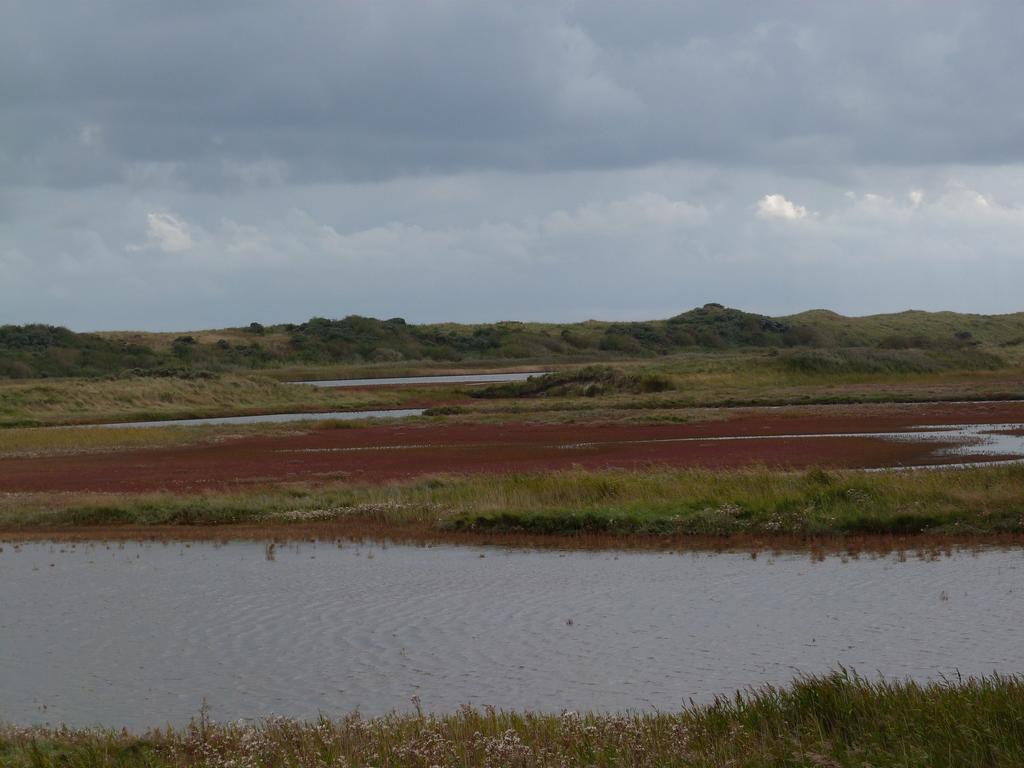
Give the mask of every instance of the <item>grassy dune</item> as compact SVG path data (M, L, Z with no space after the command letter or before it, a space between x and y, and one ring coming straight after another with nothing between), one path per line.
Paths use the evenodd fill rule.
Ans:
M470 325L454 324L414 325L400 318L382 320L352 315L339 320L315 318L303 323L170 333L75 333L64 328L42 325L0 326L0 378L90 377L134 371L196 371L236 372L301 366L358 365L402 366L435 363L514 365L525 362L574 362L660 356L694 350L708 350L869 347L880 350L914 350L935 353L981 349L1019 350L1024 344L1024 314L996 316L914 312L854 318L820 310L778 319L710 303L666 319L637 322L590 321L564 324L509 322Z
M863 346L886 343L891 346L902 340L959 338L963 340L975 339L1005 346L1017 346L1024 343L1024 312L997 316L948 312L909 311L858 317L850 317L826 310L819 309L779 318L783 322L798 327L812 328L832 344L840 346Z
M882 473L808 471L800 474L765 470L714 472L702 470L652 471L575 471L484 477L443 477L379 486L275 486L237 493L116 495L17 494L0 497L0 533L45 536L65 528L103 528L105 535L119 526L165 526L161 534L173 536L175 527L189 526L214 536L230 535L232 526L255 526L260 535L288 537L289 527L312 522L323 525L325 535L332 535L331 523L344 523L346 534L365 532L375 535L441 539L468 534L525 534L542 539L548 536L602 536L609 547L620 537L641 537L685 547L687 537L742 538L814 540L877 535L950 535L968 542L973 536L1024 535L1024 465L970 469ZM297 535L307 535L306 528L296 527Z
M314 766L374 766L397 768L440 766L480 766L507 768L542 766L677 766L737 768L800 767L1007 768L1024 764L1024 681L1014 677L995 677L921 685L909 682L875 682L842 672L821 677L800 679L787 688L766 687L674 713L620 715L519 713L467 708L449 716L397 715L365 720L356 714L338 721L299 722L279 719L256 724L217 725L200 718L181 730L168 729L136 735L118 731L0 727L0 763L11 768L195 768Z

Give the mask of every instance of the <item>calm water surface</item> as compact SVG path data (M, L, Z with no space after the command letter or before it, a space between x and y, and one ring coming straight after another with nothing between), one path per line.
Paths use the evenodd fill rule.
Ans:
M546 375L550 371L535 371L529 372L478 374L438 375L403 377L299 381L288 383L305 384L325 388L335 388L377 386L393 386L427 384L455 384L462 383L471 384L500 383L526 380L534 376Z
M199 418L147 421L101 424L88 426L115 428L138 428L176 426L221 425L238 424L275 423L311 421L340 420L353 420L373 418L402 418L422 415L425 409L385 409L381 410L326 412L286 413L227 417Z
M4 543L0 563L0 720L17 723L101 724L136 728L188 720L206 699L213 718L224 720L282 714L307 718L359 709L367 715L408 708L413 694L431 711L449 711L464 703L512 708L613 710L667 708L764 682L784 683L800 672L822 672L841 664L872 674L933 679L944 675L1024 672L1024 555L1019 550L961 554L931 562L891 558L814 562L803 556L542 552L489 549L306 545L282 547L269 561L263 544L21 544Z

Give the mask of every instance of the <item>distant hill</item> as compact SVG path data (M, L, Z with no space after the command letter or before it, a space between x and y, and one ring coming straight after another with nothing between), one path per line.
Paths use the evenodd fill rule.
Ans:
M399 318L381 320L352 315L338 320L317 318L301 323L176 333L78 333L50 325L0 326L0 378L29 378L120 375L201 375L212 372L351 363L397 363L405 361L493 362L598 360L663 355L698 349L723 350L755 347L786 347L948 350L969 347L1006 347L1024 344L1024 313L997 316L918 311L850 318L821 309L785 317L768 317L711 303L664 320L637 322L589 322L566 324L507 322L474 325L456 324L412 325Z
M827 310L813 310L778 319L793 326L811 329L818 335L817 343L822 346L848 347L861 346L878 346L884 348L925 348L944 345L953 340L960 342L977 342L999 346L1024 345L1024 313L1001 315L986 315L943 312L908 311L892 314L883 314L860 317L846 317Z

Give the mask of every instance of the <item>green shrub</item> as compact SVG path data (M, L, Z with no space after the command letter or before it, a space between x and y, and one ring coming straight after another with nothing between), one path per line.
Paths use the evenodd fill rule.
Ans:
M506 383L473 390L470 394L478 398L515 398L581 396L592 397L606 394L623 393L643 394L666 391L673 388L672 380L667 376L657 373L626 373L610 366L589 366L580 369L531 377L524 381Z

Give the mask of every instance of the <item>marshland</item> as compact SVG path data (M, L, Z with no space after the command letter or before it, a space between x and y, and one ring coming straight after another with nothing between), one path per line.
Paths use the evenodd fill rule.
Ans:
M13 765L459 765L464 764L859 765L899 753L908 765L1011 765L1024 754L1016 625L1024 564L1024 318L919 314L850 319L822 313L772 319L710 305L662 322L422 327L364 318L172 335L77 334L50 327L6 327L0 337L8 377L0 385L0 578L5 585L0 691L0 761Z
M0 4L0 768L569 768L604 767L968 768L1024 766L1024 258L1023 3L620 2L616 0L354 0L304 3L3 0Z

